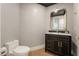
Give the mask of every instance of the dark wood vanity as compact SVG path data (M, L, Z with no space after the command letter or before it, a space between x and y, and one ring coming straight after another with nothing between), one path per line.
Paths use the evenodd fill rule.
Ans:
M56 33L49 33L45 34L45 51L49 51L53 53L56 53L57 55L66 56L70 56L71 54L71 35L70 34L66 34Z

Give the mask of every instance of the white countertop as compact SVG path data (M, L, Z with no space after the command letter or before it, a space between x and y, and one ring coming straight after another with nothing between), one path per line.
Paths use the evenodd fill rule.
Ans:
M71 34L64 33L60 33L52 32L48 32L45 34L51 34L60 35L64 35L71 36Z

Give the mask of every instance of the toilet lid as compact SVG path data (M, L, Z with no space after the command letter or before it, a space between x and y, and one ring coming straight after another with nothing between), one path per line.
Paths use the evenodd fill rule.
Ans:
M29 47L25 46L20 46L16 47L13 51L13 52L18 53L25 53L29 51L31 49Z

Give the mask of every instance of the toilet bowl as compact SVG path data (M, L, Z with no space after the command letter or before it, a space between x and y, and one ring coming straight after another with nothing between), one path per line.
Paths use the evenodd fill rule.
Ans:
M8 42L5 44L7 48L8 51L7 55L18 56L28 56L30 51L30 48L27 46L21 46L19 45L19 41L18 40L14 40L9 42Z
M17 56L15 55L20 56L27 56L29 53L29 48L25 46L20 46L16 47L13 51L14 55Z

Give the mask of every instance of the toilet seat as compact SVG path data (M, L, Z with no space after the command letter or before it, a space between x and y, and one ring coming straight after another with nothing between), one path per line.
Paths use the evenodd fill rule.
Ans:
M30 50L31 49L27 46L18 46L13 50L13 54L16 55L22 56L23 55L27 55L27 54Z
M16 47L13 51L15 52L19 52L20 53L25 52L30 50L29 47L25 46L20 46Z

